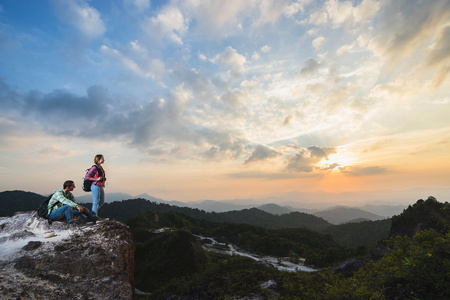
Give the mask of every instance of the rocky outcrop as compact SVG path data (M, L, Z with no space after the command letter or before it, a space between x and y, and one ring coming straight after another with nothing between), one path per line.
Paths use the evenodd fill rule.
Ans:
M8 218L0 218L0 293L3 299L132 299L134 292L134 254L135 248L132 235L127 226L120 222L110 221L99 224L84 227L75 231L69 230L64 222L54 222L50 225L44 220L36 218L35 212L22 212Z

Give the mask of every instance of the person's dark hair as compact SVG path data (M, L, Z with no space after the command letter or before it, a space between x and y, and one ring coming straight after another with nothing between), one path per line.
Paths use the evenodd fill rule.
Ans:
M94 163L97 164L98 164L98 161L104 156L101 154L97 154L94 158Z
M68 180L64 182L63 187L65 190L68 186L69 188L73 183L74 185L74 181L70 180Z

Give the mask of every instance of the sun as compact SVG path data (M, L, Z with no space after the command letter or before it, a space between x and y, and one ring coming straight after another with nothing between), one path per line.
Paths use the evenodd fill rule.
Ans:
M339 172L340 168L344 168L352 164L353 159L350 155L345 155L345 153L336 153L328 155L328 158L324 158L316 165L319 169L324 170L328 170L332 172Z

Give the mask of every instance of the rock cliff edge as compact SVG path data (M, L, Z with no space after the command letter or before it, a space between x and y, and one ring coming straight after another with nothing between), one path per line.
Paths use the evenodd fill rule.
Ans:
M66 224L62 222L55 222L50 226L46 220L37 218L34 212L18 212L14 216L0 218L0 293L3 299L132 299L134 292L134 254L135 248L132 235L128 227L121 222L111 221L100 224L84 227L79 230L73 231L68 230Z

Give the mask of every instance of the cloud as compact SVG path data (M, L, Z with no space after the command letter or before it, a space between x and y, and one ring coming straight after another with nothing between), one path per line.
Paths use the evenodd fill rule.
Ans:
M188 28L188 21L183 15L178 7L169 5L163 8L161 12L155 17L146 18L142 26L143 30L148 36L153 38L160 42L165 38L174 43L178 45L183 45L182 36L187 32Z
M294 155L287 158L287 163L285 169L286 171L303 172L311 172L315 170L320 168L316 166L322 159L328 160L328 155L336 152L336 148L323 148L315 146L310 146L307 148L299 148Z
M21 105L21 99L20 95L7 84L4 82L2 78L0 78L0 102L2 109L2 111L16 108Z
M240 118L250 117L251 112L247 105L246 106L246 102L248 95L243 91L237 90L233 90L223 94L220 98L220 102L211 106L217 109L221 117L228 117L232 120L236 121Z
M448 76L450 73L450 26L446 26L439 32L438 37L436 41L430 48L427 52L424 63L424 69L428 71L431 69L436 69L437 72L433 80L435 87L439 86Z
M340 46L336 52L337 55L339 56L347 54L353 49L355 45L353 44L348 44L346 45L342 45L341 48Z
M221 52L217 54L212 60L212 62L217 63L225 68L230 68L230 73L229 71L230 78L234 79L239 78L243 75L246 69L247 60L244 56L240 54L234 49L230 45Z
M108 97L106 90L100 86L92 86L87 89L87 96L78 96L64 90L56 90L47 94L42 94L36 91L29 92L24 98L24 114L36 116L41 122L49 124L54 123L55 128L65 128L70 121L75 120L85 120L94 118L98 116L99 112L103 112L107 109Z
M67 24L76 30L82 36L90 40L101 37L106 31L106 27L98 11L83 0L53 0L52 3L55 9L57 16L62 22Z
M233 159L233 160L239 158L245 151L245 145L250 142L245 138L241 132L230 130L225 129L209 128L204 127L195 132L197 133L199 138L198 142L207 144L211 145L208 151L204 152L205 157L209 159L219 160L228 159L228 160Z
M159 79L163 77L166 73L165 66L164 62L158 59L151 58L145 49L141 47L137 41L134 41L130 43L128 50L128 55L125 53L123 53L118 50L110 48L105 45L101 45L100 51L110 58L115 62L119 62L124 68L131 71L138 76L155 79Z
M403 61L418 51L422 51L426 45L436 37L438 32L442 32L442 26L447 23L450 16L450 2L444 0L428 1L410 0L404 1L386 2L378 17L377 28L377 34L371 41L369 45L370 49L378 55L386 60L391 64L396 64ZM418 57L422 57L421 53Z
M252 153L250 157L243 163L245 164L249 164L247 163L262 161L277 157L281 155L277 150L271 147L264 145L258 145Z
M97 122L95 129L110 138L121 138L121 139L129 142L132 146L143 149L158 141L162 136L162 127L167 116L167 107L165 102L161 100L155 99L137 109L129 111L124 113L116 112L110 115L104 116L104 120Z
M150 0L124 0L126 6L131 6L135 8L139 11L143 11L147 10L150 6Z
M322 7L314 11L309 14L309 23L317 26L324 27L330 24L332 28L338 28L344 26L352 27L371 22L381 7L381 3L379 1L371 0L364 0L358 3L354 7L352 1L327 0Z
M21 119L25 122L34 122L34 126L56 136L74 137L88 139L113 140L139 149L146 153L171 159L198 158L219 160L226 159L238 159L245 151L245 147L249 142L240 130L224 128L219 120L217 124L205 122L197 122L189 108L193 99L192 91L181 84L164 99L160 98L155 98L139 106L127 103L121 103L114 99L104 87L98 85L89 87L85 96L79 96L64 90L55 90L46 94L35 91L31 91L23 95L18 94L6 84L0 81L0 92L2 107L9 106L8 116L22 114ZM0 124L6 132L11 132L10 128L13 124L5 118Z
M341 172L350 176L358 176L356 177L362 176L377 175L386 173L387 169L377 166L362 167L358 166L347 166L345 167L340 167L339 169Z
M311 13L309 17L309 22L312 24L321 26L326 25L327 21L327 13L323 11L316 11L312 13Z
M312 41L312 45L316 50L320 50L326 41L326 38L322 36L320 36L316 38Z
M259 55L260 54L255 51L252 56L252 60L256 61L260 59L262 57Z
M294 115L289 114L291 115L286 116L282 123L282 126L286 126L290 124L294 118Z
M340 164L338 163L334 163L332 164L322 168L319 169L323 170L332 170L340 166Z
M295 1L291 3L284 9L283 14L288 17L289 17L293 16L299 12L303 12L304 10L304 6L310 2L312 1L310 0L301 0L299 1Z
M195 29L201 33L204 37L216 39L224 37L237 30L241 32L240 25L240 14L244 14L250 10L253 6L252 2L236 0L224 1L198 1L190 0L188 1L182 1L183 11L190 16L190 18L195 20Z
M216 40L233 35L239 35L248 30L254 30L268 23L273 25L279 20L281 16L289 14L288 11L292 13L299 10L300 6L292 6L288 9L290 4L288 0L270 1L243 1L239 0L217 1L203 1L189 0L187 1L181 1L177 3L190 21L194 29L204 38Z
M48 145L39 150L38 153L39 154L41 159L46 159L44 160L59 158L68 157L72 157L80 153L77 151L69 149L66 149L58 145Z
M271 172L253 171L249 171L247 172L243 172L229 173L225 175L229 176L227 177L240 179L243 178L260 178L272 180L294 179L297 178L310 178L320 176L320 174L308 173L287 173L277 172L269 173Z
M354 7L353 12L353 18L355 22L355 23L368 22L372 21L372 20L379 10L382 4L378 1L372 0L363 0L358 6Z
M22 112L26 115L33 115L40 119L45 123L59 120L66 122L72 118L79 119L88 119L96 115L98 111L104 110L107 102L106 90L100 86L92 86L88 88L86 97L80 97L64 90L56 90L47 94L43 94L37 91L31 91L24 95L20 94L13 90L6 84L0 80L0 103L2 103L2 107L9 108L12 110Z
M271 49L271 47L267 45L266 45L261 48L261 52L266 53L270 51Z
M437 65L446 63L450 58L450 26L445 26L439 33L438 39L434 45L430 49L426 58L427 63L431 68Z
M347 1L330 0L325 3L324 8L326 12L329 19L335 28L346 22L352 19L353 13L353 6L351 2Z
M446 66L442 66L436 73L433 79L433 86L436 88L442 85L442 83L450 76L448 76L450 73L450 65L444 65Z
M114 101L108 93L106 89L101 86L92 86L88 88L86 96L78 96L70 92L63 90L55 90L49 93L45 94L35 91L31 91L24 94L20 94L16 92L0 80L0 102L3 108L7 108L7 118L20 117L23 122L34 122L34 127L39 127L55 135L84 136L86 132L86 128L93 129L99 129L95 127L107 118L110 105L115 104ZM98 131L93 130L88 136L96 136L102 134Z
M273 24L278 21L279 17L283 14L285 10L289 5L290 1L286 0L280 0L276 1L262 1L258 4L259 14L259 18L256 20L255 25L258 26L262 24L269 23Z
M300 74L306 76L315 74L318 70L320 66L319 62L312 58L308 58L306 62L304 63L304 67L302 68Z

